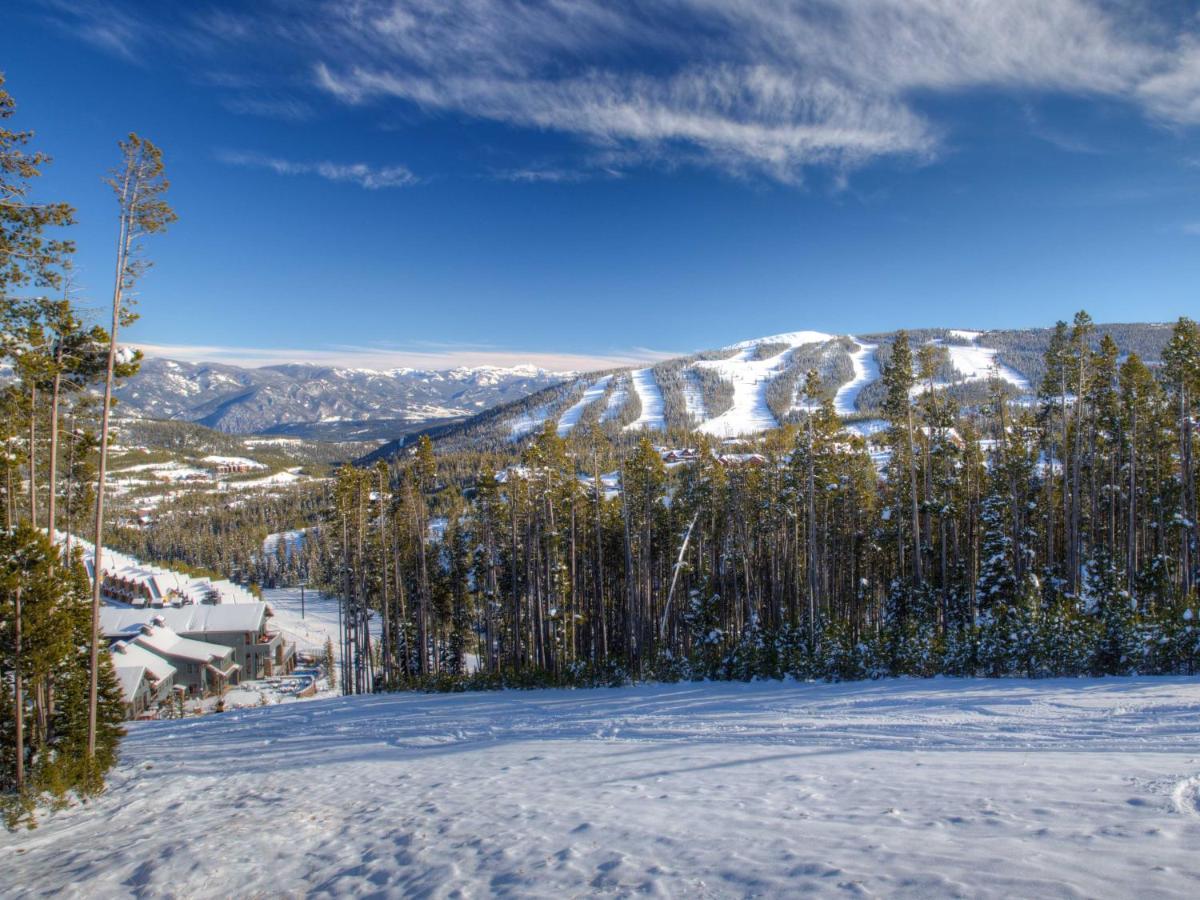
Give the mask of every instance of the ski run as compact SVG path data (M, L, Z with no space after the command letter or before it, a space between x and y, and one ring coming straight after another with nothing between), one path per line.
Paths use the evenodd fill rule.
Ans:
M37 830L0 834L0 864L6 897L162 897L303 896L558 897L583 895L690 897L792 896L1181 897L1200 892L1200 682L1185 678L1108 678L1099 680L897 680L847 684L697 683L570 691L382 695L315 701L132 726L107 791L89 806L46 815Z
M843 337L816 331L796 331L738 342L725 348L725 358L693 359L680 369L682 398L686 411L701 432L725 439L755 435L780 425L768 402L768 391L773 381L795 372L794 351L817 346L827 360L840 353L848 354L851 372L848 380L830 385L837 414L851 418L862 414L858 403L863 390L883 378L877 351L881 345L850 335ZM576 401L556 411L553 403L520 412L508 420L509 439L516 442L538 431L549 420L555 420L558 436L566 436L580 423L588 410L596 407L600 424L620 418L632 394L638 400L639 415L625 426L625 431L648 430L664 431L668 427L662 390L654 368L641 368L593 378L578 385L582 392ZM951 377L934 381L935 390L959 384L980 383L997 377L1025 398L1033 394L1033 386L1027 377L998 359L998 349L981 345L985 332L951 329L927 342L944 350ZM697 376L704 369L729 387L733 396L729 408L713 416L708 412ZM914 397L928 390L928 384L922 380L911 388ZM804 405L797 396L791 411L804 411ZM802 387L802 379L797 379L797 395ZM854 349L844 349L847 339Z

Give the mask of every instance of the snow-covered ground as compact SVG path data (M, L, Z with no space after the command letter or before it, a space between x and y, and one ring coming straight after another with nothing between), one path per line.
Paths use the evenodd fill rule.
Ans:
M1013 369L996 361L997 349L979 346L976 342L969 345L945 344L954 368L967 380L985 380L995 375L1025 393L1032 392L1032 387L1028 379Z
M834 404L836 412L841 416L854 415L857 411L856 407L858 396L867 385L879 379L880 371L875 355L878 345L862 342L850 335L858 347L850 354L853 371L853 377L839 388L835 395Z
M302 605L300 588L263 589L263 600L268 603L273 613L269 627L282 633L285 640L294 643L299 654L318 655L323 653L327 639L332 639L335 658L340 654L340 639L338 603L336 598L327 596L313 590L305 590ZM374 615L371 620L372 634L378 637L379 619Z
M560 437L568 434L577 425L586 409L592 404L599 401L604 395L612 378L611 374L607 375L588 386L580 400L574 404L563 413L558 422L557 432Z
M939 338L929 342L946 348L958 381L967 382L987 381L994 376L1016 388L1024 394L1032 393L1032 384L1022 374L998 361L996 349L981 346L978 342L983 333L951 329L949 333L954 340L966 341L970 343L946 343ZM918 395L928 390L928 385L919 380L911 389L912 396ZM949 385L943 382L935 382L935 388L943 388Z
M514 419L510 425L510 437L511 441L517 441L541 429L550 412L549 406L541 406L523 413Z
M202 462L214 465L238 466L250 469L263 469L267 468L264 464L255 460L245 457L236 457L216 455L210 455L202 458Z
M833 340L832 336L817 332L793 332L733 345L741 351L728 359L699 361L696 366L710 369L733 386L733 404L727 411L702 423L698 430L719 437L733 437L760 432L776 427L778 423L767 402L766 395L769 383L786 368L788 352L796 347ZM756 359L759 344L782 344L787 346L782 351L764 359Z
M627 375L620 375L601 414L599 422L603 423L611 421L618 417L628 398L629 380Z
M285 555L289 558L301 548L305 542L307 529L295 529L269 534L263 541L262 550L264 554L269 555L275 554L280 543L283 542Z
M634 370L631 374L632 383L641 405L641 412L638 419L626 426L626 430L643 429L665 430L664 400L652 368Z
M708 418L707 410L698 376L690 370L684 370L682 374L682 393L687 414L698 424Z
M846 685L688 684L595 690L375 696L304 703L132 726L108 792L87 807L46 815L36 831L0 834L4 896L468 896L570 897L590 895L694 897L790 896L804 894L906 897L1188 897L1200 891L1200 679L1146 679L1039 681L908 680Z

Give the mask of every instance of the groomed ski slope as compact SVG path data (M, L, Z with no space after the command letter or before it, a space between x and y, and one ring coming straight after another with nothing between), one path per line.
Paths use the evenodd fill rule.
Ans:
M853 336L848 337L858 345L850 355L853 371L853 377L839 388L835 395L834 404L836 412L841 416L854 415L857 411L856 407L858 396L866 386L880 378L880 370L875 354L878 345L863 342Z
M563 413L558 422L557 433L560 437L566 436L578 423L587 407L601 399L604 395L613 376L609 375L601 378L588 387L579 401L574 404Z
M906 680L834 685L779 683L686 684L594 690L379 696L317 701L132 727L108 791L88 807L44 815L37 830L0 834L3 896L129 897L334 896L463 896L570 897L590 895L689 897L795 896L978 897L1191 897L1200 890L1200 679L1107 679L1097 680Z
M994 374L1023 392L1028 393L1032 391L1031 383L1018 372L996 361L997 349L982 347L974 343L970 345L945 344L952 364L965 380L986 380Z
M626 430L647 429L665 430L664 403L662 393L652 369L644 368L631 372L632 384L641 405L641 412L638 419L626 426Z
M727 359L699 361L695 366L711 369L733 386L733 404L727 411L702 423L698 430L712 435L726 438L755 433L775 428L778 423L767 402L767 389L771 381L786 368L788 353L797 347L834 340L834 336L813 331L782 334L731 345L740 352ZM765 359L755 359L759 344L786 344L787 348Z

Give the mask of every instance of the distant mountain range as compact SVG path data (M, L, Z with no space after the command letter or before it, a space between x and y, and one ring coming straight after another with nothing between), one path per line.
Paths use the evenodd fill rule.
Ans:
M445 371L402 369L379 371L298 364L248 368L212 363L191 363L159 358L145 359L138 374L121 384L116 393L122 415L193 422L231 434L275 434L326 440L390 439L440 423L465 420L488 408L518 399L573 377L574 373L554 373L533 366L457 368Z
M430 432L445 445L496 448L518 442L553 422L560 436L590 424L611 432L694 430L722 439L755 434L798 419L808 403L803 391L806 372L816 369L839 414L863 432L874 428L885 393L880 374L889 359L896 332L838 335L812 331L798 331L747 340L639 369L621 369L577 375L513 402L492 407L462 422L446 423ZM908 329L914 353L925 345L933 349L936 369L934 384L966 405L984 400L996 378L1014 398L1035 394L1044 374L1044 357L1052 332L1051 328L984 331L943 328ZM1136 353L1148 364L1157 365L1172 328L1164 324L1103 324L1095 326L1094 344L1107 334L1114 338L1122 354ZM408 439L401 437L371 453L370 458L390 455Z
M192 422L228 433L280 435L322 440L382 440L390 443L379 451L385 454L417 432L427 431L447 442L495 447L521 440L553 420L560 434L593 423L611 431L691 429L723 438L754 434L796 419L805 408L804 375L814 368L843 418L864 420L876 415L884 394L879 374L889 358L895 331L841 335L810 331L797 331L751 339L648 366L587 373L551 372L531 366L459 368L445 371L348 369L296 364L253 368L152 358L117 390L121 415ZM936 385L968 403L982 399L993 375L1015 396L1032 394L1042 379L1050 328L983 331L943 328L909 329L914 350L926 344L935 350ZM1168 324L1109 324L1096 326L1095 340L1110 333L1123 353L1137 352L1147 363L1156 364L1171 332Z

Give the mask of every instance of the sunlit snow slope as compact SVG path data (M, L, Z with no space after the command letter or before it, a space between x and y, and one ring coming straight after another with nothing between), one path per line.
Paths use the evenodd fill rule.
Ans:
M766 394L769 383L785 369L789 352L798 347L835 340L833 336L818 332L794 332L733 345L740 351L729 359L700 361L696 366L711 369L733 385L733 406L717 417L705 421L699 426L700 431L721 437L731 437L763 431L777 426L778 422L767 404ZM784 348L765 358L758 358L760 345L778 345Z
M46 815L36 831L0 834L0 869L5 897L458 896L572 897L590 895L690 897L798 896L975 897L1189 897L1200 887L1200 679L1107 678L1045 681L932 679L829 685L784 683L686 684L593 690L378 696L312 702L132 726L109 790L89 806Z

